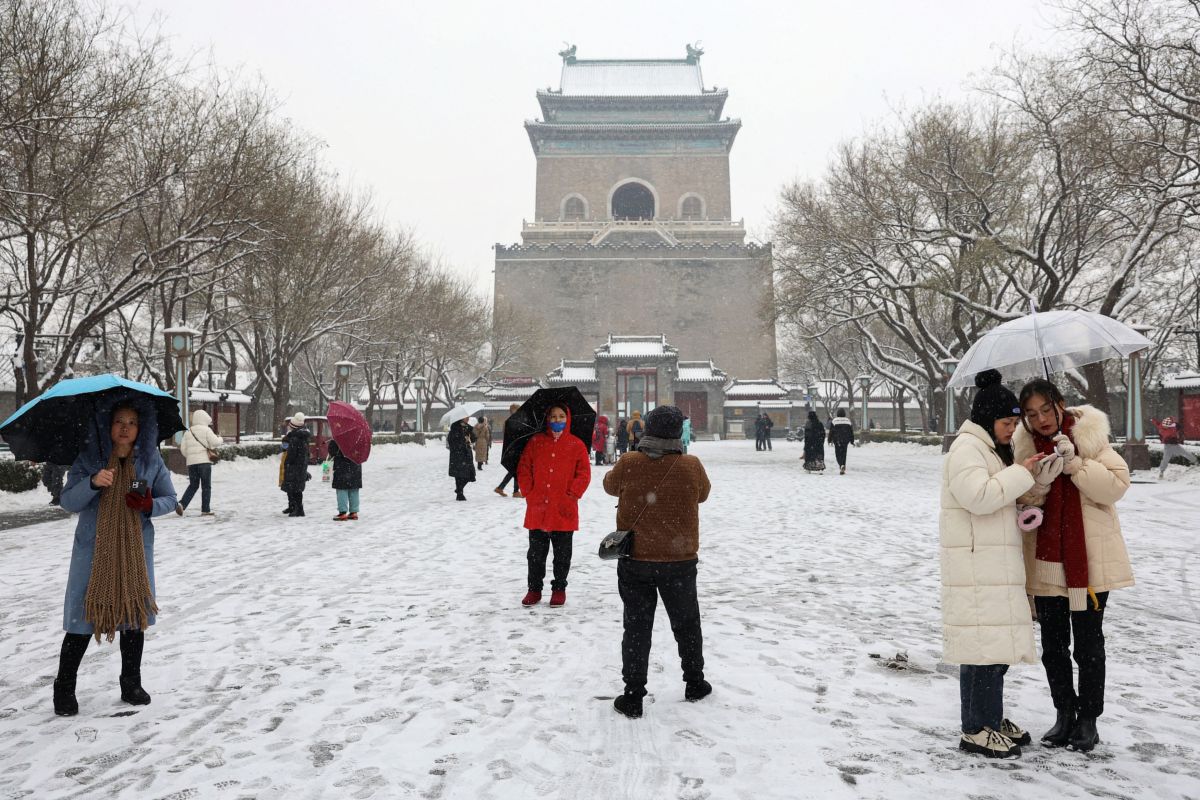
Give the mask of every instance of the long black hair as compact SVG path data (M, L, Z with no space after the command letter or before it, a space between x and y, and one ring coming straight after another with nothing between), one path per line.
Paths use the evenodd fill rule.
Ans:
M1036 395L1044 396L1054 406L1056 421L1056 427L1061 430L1062 422L1060 407L1065 407L1066 403L1064 396L1055 384L1044 378L1039 378L1030 381L1023 386L1019 394L1019 404L1022 411L1021 419L1022 425L1032 437L1036 433L1029 426L1025 412L1026 402Z

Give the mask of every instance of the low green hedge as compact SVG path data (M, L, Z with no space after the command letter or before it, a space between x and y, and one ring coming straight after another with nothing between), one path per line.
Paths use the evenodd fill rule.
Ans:
M942 446L942 437L938 435L915 433L903 433L891 430L869 430L865 432L856 431L856 436L863 437L867 443L882 442L902 442L913 443L926 446Z
M34 489L39 485L41 477L41 467L30 462L22 461L2 460L0 464L0 491L15 492L22 492Z

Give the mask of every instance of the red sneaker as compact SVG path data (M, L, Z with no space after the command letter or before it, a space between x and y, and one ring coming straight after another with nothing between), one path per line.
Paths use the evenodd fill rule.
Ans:
M353 521L357 521L359 519L358 514L357 512L351 512L349 515L349 520Z
M522 606L531 606L540 602L542 596L542 592L537 592L530 590L524 597L522 601Z
M351 518L347 514L343 513L339 513L338 515L332 518L335 521L345 521Z
M553 590L552 593L549 605L552 607L556 607L564 605L566 600L565 590Z

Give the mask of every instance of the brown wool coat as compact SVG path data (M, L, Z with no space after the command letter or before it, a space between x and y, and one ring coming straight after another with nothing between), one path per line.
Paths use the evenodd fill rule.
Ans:
M614 467L605 475L603 483L607 494L618 497L617 528L635 530L632 558L639 561L666 562L694 560L698 557L699 539L699 504L705 502L709 495L711 484L701 462L696 456L671 454L655 460L640 452L630 452L620 458ZM653 502L647 503L647 495L652 495ZM637 515L644 510L639 521Z

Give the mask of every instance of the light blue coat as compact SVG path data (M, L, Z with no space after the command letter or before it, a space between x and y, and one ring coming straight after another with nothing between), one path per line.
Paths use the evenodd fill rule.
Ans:
M93 626L85 620L84 601L92 570L98 513L101 491L91 487L91 477L107 465L112 442L107 434L110 412L106 409L99 413L94 432L84 452L79 455L72 466L60 500L62 509L78 514L64 604L63 627L66 632L76 634L93 634ZM151 592L155 592L153 552L155 531L150 518L174 511L176 504L176 492L168 470L157 449L157 431L153 411L148 408L139 409L139 436L134 449L136 475L150 484L154 507L149 515L142 514L142 538ZM149 624L155 624L155 615L149 615Z
M681 439L685 454L687 448L692 440L692 424L690 418L683 420Z

